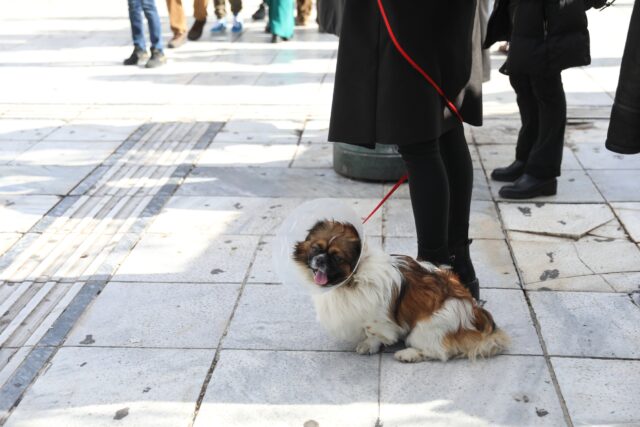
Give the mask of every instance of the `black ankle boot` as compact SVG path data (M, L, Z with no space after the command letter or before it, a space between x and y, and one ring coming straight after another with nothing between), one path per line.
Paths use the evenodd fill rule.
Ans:
M451 260L452 270L458 275L461 282L470 292L473 297L478 301L480 297L479 292L479 281L476 276L475 270L471 261L469 249L472 240L468 240L464 244L451 249Z
M509 182L515 181L519 178L524 174L525 166L525 162L516 159L513 163L508 166L494 169L491 174L491 178L496 181Z

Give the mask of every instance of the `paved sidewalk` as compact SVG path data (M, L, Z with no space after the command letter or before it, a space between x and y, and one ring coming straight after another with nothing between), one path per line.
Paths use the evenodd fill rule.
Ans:
M297 30L294 41L271 46L263 24L247 22L244 34L209 36L168 52L169 64L154 70L119 65L131 51L125 2L4 2L0 30L0 426L54 426L404 426L640 425L640 157L611 154L603 148L632 2L621 0L604 12L591 12L593 66L564 72L570 116L558 196L518 203L501 200L487 173L511 160L519 124L514 96L506 78L495 71L504 59L494 52L492 81L485 85L486 126L467 130L476 171L471 230L473 255L489 310L514 341L509 353L490 360L399 364L389 352L365 358L325 334L317 322L309 296L287 290L270 269L270 249L276 227L302 201L324 196L345 200L363 215L371 210L390 186L346 180L332 170L332 146L326 141L338 41L313 27ZM390 252L415 254L415 234L407 190L404 186L366 227L371 239ZM258 6L255 0L245 3L246 18ZM164 2L157 4L168 29Z

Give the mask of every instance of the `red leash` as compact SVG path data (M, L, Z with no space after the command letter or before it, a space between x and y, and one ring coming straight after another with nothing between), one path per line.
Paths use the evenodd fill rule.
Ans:
M455 105L449 100L444 92L439 86L420 65L417 64L399 43L392 29L387 16L386 11L381 0L377 0L378 5L380 12L382 18L390 38L396 49L411 66L422 75L444 100L447 106L450 110L460 121L462 123L463 119ZM404 174L381 201L363 221L364 225L394 193L408 178L408 174Z

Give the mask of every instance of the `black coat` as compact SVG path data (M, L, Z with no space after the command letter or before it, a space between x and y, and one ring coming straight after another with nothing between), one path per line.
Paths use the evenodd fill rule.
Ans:
M349 0L345 2L337 65L329 136L329 140L371 147L376 143L400 145L435 139L459 122L445 106L444 101L427 81L405 61L393 45L381 18L376 0ZM451 100L458 106L466 122L481 125L481 93L464 90L470 78L472 34L476 2L468 0L383 0L393 30L401 45L440 86Z
M510 0L496 0L493 12L488 25L485 47L489 47L497 41L510 41L507 60L500 71L506 74L548 74L557 73L568 68L591 64L588 24L585 9L592 7L595 0L578 1L556 0L519 0L513 19L509 10Z
M640 153L640 1L636 1L634 7L621 67L619 82L612 111L606 146L609 150L623 154L633 154Z
M340 36L340 34L342 23L342 14L344 7L345 0L316 0L317 12L317 20L320 32L328 33Z

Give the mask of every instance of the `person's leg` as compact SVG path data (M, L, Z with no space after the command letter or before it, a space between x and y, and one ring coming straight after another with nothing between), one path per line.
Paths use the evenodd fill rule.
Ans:
M142 0L128 0L129 19L130 19L131 28L133 45L145 51L146 47L143 25L142 16Z
M412 206L417 235L418 249L417 259L430 262L436 264L449 264L448 235L449 209L449 183L445 166L440 153L439 144L437 140L399 146L399 151L406 165L409 177L409 186Z
M166 0L167 8L169 16L171 30L174 36L178 36L186 32L187 23L186 18L182 4L181 0Z
M144 12L146 18L148 22L151 44L152 50L163 51L162 32L161 24L158 12L156 7L155 0L142 0L142 8Z
M528 174L540 179L550 179L560 176L567 114L565 94L560 73L551 75L531 77L532 88L536 99L539 113L539 121L538 140L531 150L525 171Z
M473 186L473 166L467 142L465 138L463 125L459 125L450 131L442 135L439 140L441 156L446 169L449 185L450 200L449 205L448 240L449 251L452 258L451 265L463 284L468 288L474 298L479 299L479 285L471 259L469 249L471 242L469 235L470 212Z
M208 0L194 0L193 6L194 8L194 17L196 21L200 21L201 22L206 21L207 17L207 12Z
M465 135L463 126L459 125L450 131L442 135L439 140L441 156L447 173L450 194L449 215L449 226L448 241L451 248L467 244L469 239L469 224L471 201L473 185L473 165Z
M305 25L311 13L313 0L296 0L297 9L296 24L299 25Z
M242 4L242 0L229 0L231 8L231 11L234 16L237 16L241 11L243 6Z
M218 19L223 19L226 15L226 6L225 1L227 0L214 0L214 8L215 14Z
M512 75L508 78L515 92L521 119L521 128L518 136L516 150L516 159L525 163L527 163L532 148L538 139L539 123L538 106L534 95L530 75Z

